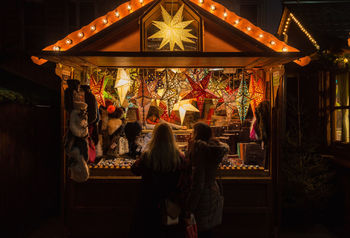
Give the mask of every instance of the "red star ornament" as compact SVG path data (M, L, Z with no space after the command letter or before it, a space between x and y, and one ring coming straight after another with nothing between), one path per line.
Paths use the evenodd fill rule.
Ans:
M104 83L105 79L105 74L97 83L93 75L91 73L90 78L90 87L92 92L95 97L98 104L104 106L104 107L106 106L104 98L103 93L105 87Z
M152 98L145 81L142 77L140 80L139 78L139 86L138 90L137 95L132 98L136 100L136 103L139 109L140 118L144 124L148 111L150 107L151 101Z
M195 98L197 101L197 105L201 115L202 113L204 101L206 98L211 99L218 99L218 97L208 89L207 89L209 81L211 77L211 72L209 72L204 78L200 80L199 78L199 74L197 74L197 79L194 79L189 76L185 74L192 88L192 91L187 94L183 99L182 97L183 100L187 99L191 99Z
M264 83L261 77L256 83L255 77L252 74L251 76L249 88L249 92L251 96L252 100L250 103L255 118L255 108L263 101L265 97L264 88Z

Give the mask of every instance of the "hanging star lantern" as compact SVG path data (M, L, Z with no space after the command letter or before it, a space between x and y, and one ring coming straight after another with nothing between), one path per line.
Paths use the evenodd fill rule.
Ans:
M227 120L230 120L231 117L237 104L236 100L237 90L234 91L231 89L226 88L226 90L222 90L222 98L224 102L215 110L225 110L226 112Z
M240 85L237 91L236 101L237 105L236 106L238 110L239 116L242 123L244 121L248 111L251 99L248 88L246 80L244 78L242 79L241 80Z
M99 106L101 105L105 107L106 106L104 98L104 90L106 86L105 81L105 75L98 81L95 79L93 74L91 74L90 77L90 85L91 91L95 97L97 102Z
M200 112L201 113L202 113L203 106L205 98L212 99L217 99L218 97L212 93L209 89L207 89L208 84L211 77L211 72L209 72L204 78L200 80L199 78L199 74L197 74L197 78L196 80L185 74L193 90L186 95L185 95L183 99L191 99L195 98L197 101L197 105Z
M117 77L114 88L115 87L117 89L119 98L120 100L120 104L123 105L125 99L130 87L132 83L132 82L130 78L128 70L120 69L118 69Z
M144 78L142 76L141 79L137 79L139 80L139 86L138 90L137 95L132 98L136 100L136 103L139 109L140 117L143 123L146 121L146 117L148 113L149 107L150 109L151 99L151 95L148 89Z
M161 10L163 21L152 21L153 25L157 27L160 30L148 38L149 39L158 38L162 38L162 41L160 45L159 49L162 49L165 45L170 44L170 51L174 51L175 44L182 50L184 50L183 42L195 43L191 38L197 39L197 37L190 33L192 29L184 29L193 22L193 20L183 21L183 15L184 3L176 13L174 17L173 17L165 10L163 6L161 6Z
M187 111L190 111L199 112L199 110L191 104L190 100L181 100L175 104L173 110L175 111L179 111L179 113L181 121L181 125L182 125Z
M250 83L249 88L249 92L250 94L252 99L250 103L255 118L255 108L263 101L265 96L264 91L264 84L262 79L260 77L257 83L253 75L251 75Z
M160 102L160 101L164 92L164 89L159 89L159 86L162 80L162 78L156 75L155 79L152 81L148 83L147 82L149 92L150 92L152 100L152 104L154 101L158 107Z
M177 74L172 72L168 70L166 70L164 77L164 92L163 92L160 100L165 102L165 103L167 107L168 116L170 116L174 106L177 102L179 98L180 88L179 81L177 78Z

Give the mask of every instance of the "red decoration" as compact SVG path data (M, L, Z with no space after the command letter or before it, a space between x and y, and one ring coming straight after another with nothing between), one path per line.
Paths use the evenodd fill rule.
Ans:
M106 106L103 94L104 88L105 74L97 83L93 75L90 75L90 86L91 90L95 97L98 104L104 106L104 107Z
M251 96L252 100L250 103L254 115L255 117L255 108L263 101L265 97L264 91L264 83L262 79L263 78L259 78L258 82L256 82L255 78L252 74L251 76L249 88L249 92Z
M192 78L186 74L185 75L187 78L192 88L192 91L187 94L182 100L195 98L197 101L197 105L200 112L202 115L203 106L205 98L212 99L218 99L218 97L208 89L207 88L209 81L211 77L211 72L209 72L201 81L199 78L199 74L197 74L197 79Z

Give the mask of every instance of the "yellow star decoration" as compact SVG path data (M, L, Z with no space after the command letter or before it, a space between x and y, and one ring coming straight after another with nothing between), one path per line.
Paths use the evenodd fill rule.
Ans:
M187 100L181 100L177 103L174 106L173 110L177 111L178 109L180 116L181 122L181 126L183 124L184 118L186 114L186 111L190 111L199 112L199 110L191 104L190 100L189 99Z
M117 88L118 94L120 100L120 104L122 105L128 92L130 87L132 83L128 70L127 71L123 69L118 69L116 82L114 87Z
M187 21L183 21L183 15L182 17L183 12L184 4L183 4L176 13L174 17L173 17L161 6L163 21L153 21L153 25L155 25L160 31L147 38L149 39L158 38L162 38L162 41L160 45L159 49L162 49L166 44L170 43L170 50L173 51L176 43L183 51L184 49L183 42L196 43L188 38L193 38L197 39L198 38L190 33L191 29L184 29L194 21L192 20Z

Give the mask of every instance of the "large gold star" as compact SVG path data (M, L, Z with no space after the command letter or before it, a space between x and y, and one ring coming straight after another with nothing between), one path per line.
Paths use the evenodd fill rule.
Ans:
M153 25L155 25L160 31L147 38L149 39L158 38L162 38L162 41L160 45L159 49L162 49L166 44L170 43L170 50L173 51L176 43L183 51L184 47L182 41L192 43L196 43L188 38L193 38L197 39L198 38L190 33L191 29L184 29L194 21L192 20L187 21L183 21L183 15L182 17L183 12L184 4L183 4L176 13L174 17L173 17L161 6L163 21L153 21Z

